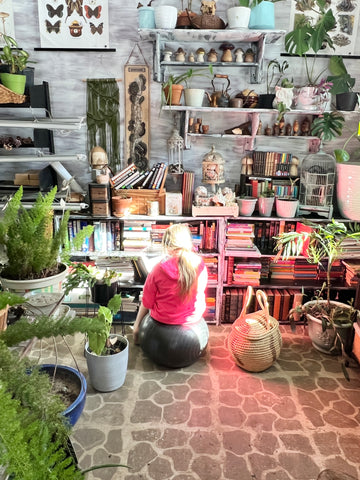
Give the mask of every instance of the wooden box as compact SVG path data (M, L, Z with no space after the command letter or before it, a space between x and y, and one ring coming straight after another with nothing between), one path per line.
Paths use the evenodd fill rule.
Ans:
M109 186L108 184L104 184L90 183L89 186L89 195L91 200L94 201L94 200L109 201L110 199L110 191Z
M109 202L100 200L96 200L91 202L91 211L92 215L97 216L110 216L111 213L110 204Z
M155 201L159 201L159 211L160 215L165 215L165 189L154 190L140 189L135 189L128 192L132 199L132 203L130 209L130 214L141 215L147 215L148 211L148 206L149 202Z

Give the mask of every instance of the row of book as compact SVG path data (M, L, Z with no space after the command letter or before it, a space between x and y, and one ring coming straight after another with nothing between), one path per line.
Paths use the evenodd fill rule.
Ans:
M290 176L290 168L292 160L292 153L267 152L253 151L253 166L252 171L253 175L278 176Z
M115 190L135 188L146 189L159 189L165 180L167 172L167 165L163 162L159 162L150 169L143 171L138 170L135 164L131 164L124 169L114 175L110 180L110 184Z
M299 191L299 187L296 185L291 185L290 180L286 179L281 179L273 178L272 181L268 178L249 178L248 182L244 184L244 195L254 197L260 197L263 192L270 188L274 191L274 195L279 197L286 196L293 196L294 198L298 198Z
M263 289L267 296L269 307L269 313L280 322L288 322L289 311L302 303L303 296L300 290L289 288L285 289ZM222 304L220 318L222 323L233 323L238 317L242 309L246 291L246 288L225 288L222 298ZM255 294L252 300L252 304L248 307L247 312L257 311L261 308L257 303Z
M218 258L216 257L204 257L203 260L207 268L208 276L208 283L211 284L217 284L218 280Z
M344 265L345 269L345 278L347 285L356 287L359 283L360 279L360 259L345 259L347 260L342 260L342 264Z
M254 244L254 236L255 225L252 223L247 223L229 222L226 227L226 231L225 248L226 253L233 255L246 256L260 256L260 252Z
M195 173L191 171L184 171L183 175L182 190L182 211L184 215L192 215L192 209L194 190L195 177Z
M188 225L192 234L193 242L195 250L201 253L217 252L218 235L218 231L216 221L201 221L198 223L190 224Z

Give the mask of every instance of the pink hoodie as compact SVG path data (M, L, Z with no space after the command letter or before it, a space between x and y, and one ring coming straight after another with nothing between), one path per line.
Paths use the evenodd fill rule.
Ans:
M196 322L200 320L206 308L205 297L205 291L207 283L207 268L202 260L198 269L198 283L197 290L192 297L185 304L179 297L177 284L179 275L178 270L178 261L177 257L170 257L162 261L155 266L148 276L144 286L142 302L145 308L149 309L152 317L157 321L168 324L187 324Z

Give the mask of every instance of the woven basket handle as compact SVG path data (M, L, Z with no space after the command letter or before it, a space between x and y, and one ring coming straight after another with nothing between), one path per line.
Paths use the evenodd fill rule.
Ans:
M233 326L234 327L245 317L246 313L246 311L251 301L253 294L253 288L250 286L248 286L246 291L241 312L237 319L234 321Z
M263 291L259 289L259 290L256 291L256 298L262 311L263 311L266 319L266 324L267 330L270 326L270 321L269 306L267 296L264 291Z

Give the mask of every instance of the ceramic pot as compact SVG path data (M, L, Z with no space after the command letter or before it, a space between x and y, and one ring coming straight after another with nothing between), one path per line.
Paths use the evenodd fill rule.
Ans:
M257 198L253 197L246 197L242 198L238 198L236 199L239 207L239 216L251 216L254 212L257 201Z
M91 288L91 298L93 302L106 307L109 301L117 292L117 287L118 285L117 280L113 280L113 281L109 286L105 283L97 281Z
M275 29L275 24L274 3L269 1L264 0L258 5L251 9L249 24L249 29Z
M338 207L341 215L345 218L355 221L360 221L360 164L338 163L336 165L337 173L336 190Z
M138 20L139 28L142 29L154 29L155 27L155 12L153 7L143 6L138 9Z
M258 200L258 207L259 215L265 217L270 217L271 215L275 199L275 197L259 197Z
M336 331L340 336L346 353L351 353L354 334L353 323L345 324L340 326L336 326L335 329L330 326L323 331L322 321L310 314L306 313L306 315L308 326L308 333L314 347L321 352L326 354L337 355L341 354L341 346L340 342L336 337ZM304 304L304 309L318 303L325 305L328 302L325 300L313 300ZM344 310L352 308L349 305L334 301L330 301L331 305L335 307L338 306L346 309Z
M275 98L275 94L261 94L259 95L258 108L271 109L273 108L273 103Z
M277 105L281 102L284 103L286 107L290 109L293 103L293 101L294 93L293 88L288 88L276 86L275 89L275 98L273 102L273 107L277 109Z
M34 290L44 291L44 289L49 292L60 292L62 284L68 272L66 265L62 265L62 269L60 273L49 277L39 279L27 280L16 280L8 279L1 277L1 283L3 288L12 292L15 292L21 295Z
M247 29L249 24L251 9L248 7L237 6L227 9L228 29Z
M130 213L130 209L132 202L132 198L123 198L119 196L113 196L112 199L112 211L113 215L118 217L122 217L129 214Z
M173 29L176 27L177 19L177 14L178 12L176 7L170 6L159 6L155 8L155 24L157 29Z
M294 218L296 215L299 203L298 199L277 197L276 200L276 213L278 217L285 218Z
M321 96L317 94L317 88L312 86L301 87L302 88L295 89L295 94L294 98L295 104L297 109L302 110L315 110L319 109L322 103Z
M345 92L347 93L336 94L336 108L337 110L348 111L352 111L355 109L356 105L358 102L358 93L356 92Z
M181 99L184 88L183 85L177 84L172 84L170 88L170 86L166 86L164 89L164 94L167 105L181 105ZM171 92L170 90L171 87Z
M1 83L6 87L15 93L21 95L23 95L25 91L26 77L25 75L19 74L1 73L0 76Z
M185 100L186 107L187 106L198 107L202 107L205 93L205 89L198 89L188 88L184 90Z
M120 340L124 347L123 350L112 355L99 356L90 351L88 341L85 346L85 355L87 363L90 381L93 388L101 392L108 392L113 391L121 387L125 381L127 370L129 350L129 343L127 339L120 335L113 335L110 337L116 337Z

